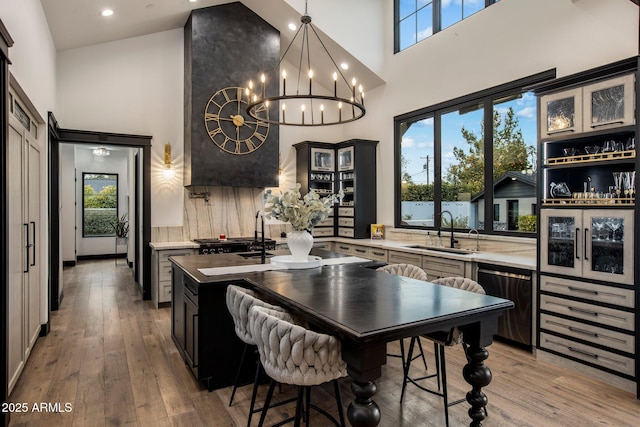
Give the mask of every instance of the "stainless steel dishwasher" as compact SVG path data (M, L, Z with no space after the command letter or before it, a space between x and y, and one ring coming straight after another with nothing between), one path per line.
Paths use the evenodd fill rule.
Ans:
M532 346L532 290L531 271L486 264L479 264L478 275L478 283L482 285L487 294L511 300L515 305L514 309L506 311L498 321L498 336L528 347Z

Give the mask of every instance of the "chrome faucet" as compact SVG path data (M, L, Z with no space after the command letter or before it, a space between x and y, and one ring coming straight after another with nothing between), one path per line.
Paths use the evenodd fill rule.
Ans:
M471 229L468 234L470 239L472 233L475 232L476 236L476 251L480 252L479 239L479 231L476 229Z
M257 244L258 240L258 218L261 218L261 238L260 242L261 250L261 264L266 264L266 257L265 234L265 229L264 214L260 209L256 214L255 219L255 226L254 239Z
M436 236L441 237L442 215L446 213L449 214L450 218L450 247L453 248L455 247L455 243L457 243L457 240L455 240L454 235L454 224L453 217L450 211L446 210L445 210L440 213L440 220L438 223L438 232Z

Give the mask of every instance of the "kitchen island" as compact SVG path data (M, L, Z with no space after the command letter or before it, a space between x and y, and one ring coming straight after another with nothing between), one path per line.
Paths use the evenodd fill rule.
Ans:
M260 258L245 257L241 254L172 257L173 268L172 334L174 341L198 378L202 379L219 371L234 371L241 349L218 360L214 369L201 370L210 362L203 359L203 346L210 347L212 356L229 342L234 334L232 321L225 307L224 296L229 283L256 289L263 297L304 317L312 328L337 336L341 340L343 357L347 364L355 399L349 406L347 413L350 423L355 426L377 426L382 416L373 398L376 392L375 380L381 376L381 367L386 363L386 342L458 326L463 330L470 362L463 369L463 376L473 389L466 397L472 407L469 412L473 425L480 426L485 414L486 397L481 389L491 382L491 372L484 362L488 356L487 346L491 344L499 316L514 305L511 301L489 296L475 294L404 277L379 273L367 261L332 265L302 270L263 270L268 267L257 265L261 271L247 271L245 266L259 264ZM200 269L237 266L244 270L240 274L226 269L224 275L205 275ZM313 254L326 258L336 258L342 255L314 249ZM194 338L203 338L204 328L209 331L201 342ZM277 256L288 252L271 251Z

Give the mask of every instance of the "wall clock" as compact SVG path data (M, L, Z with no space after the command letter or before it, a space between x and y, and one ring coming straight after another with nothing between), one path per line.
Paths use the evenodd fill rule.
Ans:
M204 115L206 129L211 140L222 150L233 155L242 155L249 154L260 148L265 141L269 132L268 113L268 108L257 109L256 112L261 119L255 119L246 114L246 109L249 101L245 88L235 87L227 87L219 90L213 94L207 103Z

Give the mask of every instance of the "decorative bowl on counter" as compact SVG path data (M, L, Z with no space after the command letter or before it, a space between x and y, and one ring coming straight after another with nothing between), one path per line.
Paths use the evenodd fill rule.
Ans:
M596 154L600 151L600 147L598 146L585 146L584 149L587 154Z

